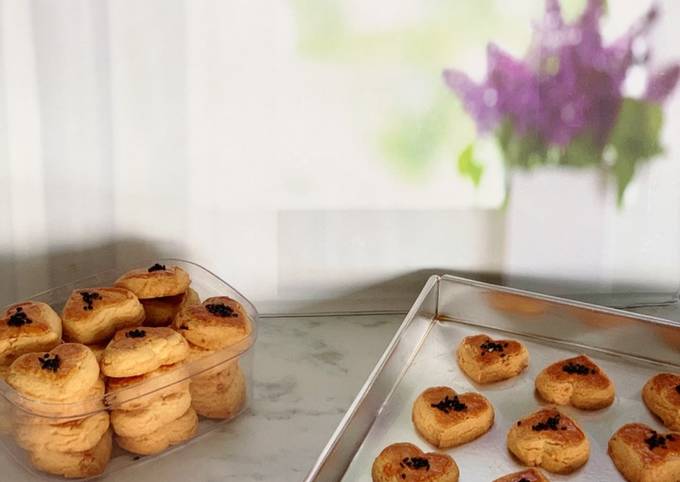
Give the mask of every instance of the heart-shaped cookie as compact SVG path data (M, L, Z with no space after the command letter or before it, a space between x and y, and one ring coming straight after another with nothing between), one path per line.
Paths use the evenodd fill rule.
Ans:
M643 424L637 423L623 425L610 439L608 445L608 453L620 473L630 482L675 482L680 481L680 433L674 433L660 434Z
M140 299L157 298L178 295L184 293L189 286L191 281L189 274L178 266L168 266L157 263L147 268L134 269L124 274L115 282L115 286L127 289L131 291Z
M615 386L603 370L599 367L588 357L584 355L559 361L545 368L537 377L535 381L536 390L544 400L559 405L569 405L586 410L595 410L607 407L613 403L615 396Z
M8 367L19 356L26 353L49 350L59 343L62 333L62 325L61 320L55 311L48 305L41 302L28 301L12 305L0 314L0 367Z
M533 413L515 423L508 432L507 439L507 444L509 451L526 466L538 466L550 472L561 473L571 473L586 463L589 457L589 442L584 432L572 419L553 408L546 408Z
M395 443L385 448L374 461L372 468L372 482L457 482L459 478L459 470L455 461L448 455L436 453L425 453L416 446L409 443Z
M449 448L466 443L477 438L487 432L494 423L494 409L490 402L481 394L471 392L458 394L450 387L441 386L428 388L418 396L413 405L412 414L412 421L417 431L430 443L439 448Z
M117 332L104 351L101 360L101 370L107 377L134 377L153 371L164 365L174 364L185 360L189 353L189 346L185 339L173 329L165 327L145 327L129 330L121 330Z
M529 353L523 344L514 340L495 340L487 335L481 334L464 338L457 349L457 360L462 370L472 379L476 382L482 384L494 382L514 377L527 367L529 362Z
M144 319L144 309L138 299L131 291L121 288L87 288L73 291L65 304L62 314L64 333L65 337L70 341L86 344L95 344L108 341L117 330L140 325Z
M84 399L91 390L94 384L99 381L99 366L95 357L91 350L84 345L73 343L65 343L57 346L48 352L24 354L14 361L10 368L7 378L7 383L20 393L31 398L44 401L61 402L71 402Z
M494 482L549 482L547 478L538 470L533 468L531 468L503 476L493 481Z
M204 349L217 350L233 345L247 338L253 329L248 315L240 303L226 296L208 298L200 305L187 306L178 313L173 323L173 328L179 331L190 343Z
M671 430L680 431L680 374L674 373L661 373L650 379L645 385L642 391L642 396L645 403L650 410L661 419L665 426Z

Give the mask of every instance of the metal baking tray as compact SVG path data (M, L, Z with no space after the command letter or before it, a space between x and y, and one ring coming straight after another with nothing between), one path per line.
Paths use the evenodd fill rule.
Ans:
M589 481L596 482L623 480L607 455L607 441L616 429L628 422L641 422L661 431L663 427L646 408L641 400L640 391L646 381L658 371L678 371L680 367L680 325L667 320L492 285L451 276L433 276L428 281L398 331L364 385L307 477L307 482L370 481L373 460L385 446L397 442L412 442L425 451L436 450L417 434L411 423L412 403L421 391L431 386L448 385L460 392L477 391L485 395L495 407L496 416L493 428L480 438L462 446L443 451L453 457L459 466L462 481L488 481L523 468L506 449L506 433L513 422L546 404L534 394L534 379L543 368L552 362L581 353L589 355L605 370L616 385L616 400L610 408L588 413L567 406L561 409L580 423L591 442L590 459L584 467L568 476L548 474L551 480ZM512 337L525 343L530 353L530 365L522 374L512 379L489 385L477 385L463 374L454 358L457 345L463 337L481 332L497 337Z

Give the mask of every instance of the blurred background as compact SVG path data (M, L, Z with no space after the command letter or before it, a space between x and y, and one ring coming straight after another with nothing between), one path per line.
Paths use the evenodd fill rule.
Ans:
M617 83L602 94L637 99L630 111L597 101L587 114L598 119L611 117L603 142L586 152L571 138L525 151L527 129L503 137L507 116L485 131L468 94L480 93L482 105L500 107L502 87L513 85L511 77L498 80L501 90L473 91L467 81L481 85L494 68L487 45L492 42L513 58L535 67L537 32L561 28L542 0L404 0L399 2L346 0L182 1L0 0L0 301L6 303L109 267L167 255L199 262L239 288L265 312L395 310L409 307L428 274L445 271L617 305L672 302L680 286L680 97L669 90L654 97L649 86L657 72L679 60L677 23L680 18L680 2L611 0L601 5L601 21L586 26L587 0L562 0L561 14L574 45L594 40L586 33L601 32L600 43L631 55ZM559 66L539 58L539 80L567 71L566 62ZM538 90L538 111L554 89ZM567 124L573 120L571 103L558 121ZM446 68L465 76L444 78ZM588 70L583 90L593 91ZM616 43L631 31L628 45ZM667 84L678 73L669 68ZM590 132L587 121L577 133Z

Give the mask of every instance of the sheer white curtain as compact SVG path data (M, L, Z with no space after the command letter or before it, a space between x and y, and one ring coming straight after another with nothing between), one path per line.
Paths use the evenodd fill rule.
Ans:
M424 188L389 175L369 144L355 130L357 110L371 108L367 101L391 84L393 68L365 69L363 82L352 68L301 61L296 48L296 20L288 2L146 0L89 1L0 0L1 37L0 52L0 177L0 255L4 302L128 258L172 254L203 262L259 300L302 299L336 292L426 266L453 266L463 269L495 269L499 251L476 241L498 230L497 214L474 215L461 210L454 222L441 226L446 212L469 204L475 195L450 188L460 182L450 164ZM415 236L403 236L404 222L412 226ZM365 104L356 102L357 91Z

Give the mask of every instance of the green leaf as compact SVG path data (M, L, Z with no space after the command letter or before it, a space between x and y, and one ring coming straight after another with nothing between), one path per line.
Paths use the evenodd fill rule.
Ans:
M470 179L475 187L479 186L484 169L483 165L474 159L474 144L471 143L462 151L458 157L458 170L461 175Z
M597 146L597 143L593 140L591 135L585 134L577 137L572 140L566 148L560 152L559 161L559 165L564 165L577 167L598 166L602 163L602 148Z
M615 125L611 133L609 143L614 153L614 162L612 171L617 181L617 203L621 205L625 191L633 177L638 166L644 162L663 152L659 139L663 120L663 113L660 105L636 99L625 98L623 102Z
M511 169L518 167L526 169L530 169L535 166L546 164L548 151L545 144L536 133L527 133L521 136L517 135L510 121L506 120L501 125L497 132L497 139L507 167Z

